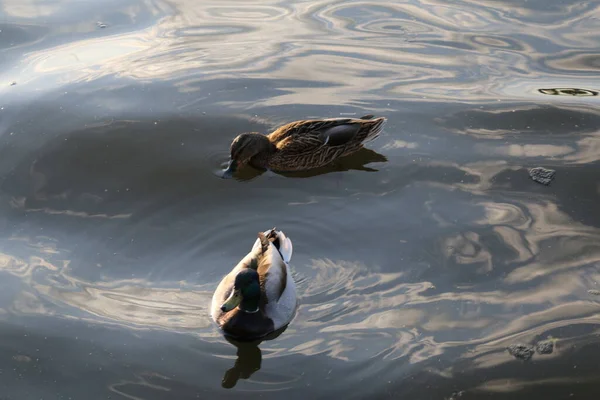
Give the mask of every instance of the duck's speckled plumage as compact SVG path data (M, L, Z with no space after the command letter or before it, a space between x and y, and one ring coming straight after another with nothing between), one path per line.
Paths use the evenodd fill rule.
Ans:
M246 163L258 168L279 171L298 171L321 167L341 157L355 152L362 148L363 144L378 137L386 120L382 117L375 118L371 115L360 118L347 118L304 120L293 122L282 126L273 132L265 136L258 133L249 133L240 135L234 139L230 147L231 159L235 166Z
M297 304L295 283L289 272L288 263L292 254L292 244L290 239L286 237L284 233L273 229L259 234L259 238L255 242L253 248L219 284L213 296L211 308L211 316L213 320L225 334L240 339L254 339L262 337L288 324L294 316ZM220 308L232 293L237 275L245 269L252 269L257 270L260 284L260 298L257 312L246 312L238 307L230 311L224 311Z

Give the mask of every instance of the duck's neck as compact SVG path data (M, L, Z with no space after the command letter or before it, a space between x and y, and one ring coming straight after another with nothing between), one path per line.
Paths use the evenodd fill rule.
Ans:
M243 298L242 302L239 305L240 310L247 313L255 313L259 311L259 297L253 297L251 298Z

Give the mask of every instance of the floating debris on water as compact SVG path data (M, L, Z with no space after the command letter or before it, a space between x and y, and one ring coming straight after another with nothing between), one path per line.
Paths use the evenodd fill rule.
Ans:
M593 290L588 290L588 293L594 295L600 296L600 290L595 290L591 289Z
M535 349L537 353L542 354L549 354L553 353L554 347L554 340L546 340L538 342Z
M16 355L12 357L12 359L18 362L22 362L27 363L32 361L31 357L24 355Z
M551 88L547 89L538 89L539 92L543 94L550 95L577 96L598 96L598 92L593 90L577 88Z
M18 82L14 81L10 83L10 86L14 86L18 84L16 83Z
M97 27L103 29L107 27L107 25L101 22L97 22Z
M521 344L514 344L507 348L508 352L514 357L518 359L526 361L530 359L534 355L534 350L533 346L529 345Z
M537 182L545 185L549 185L554 178L556 171L554 170L548 169L541 167L536 167L529 170L529 174L532 179Z
M446 399L448 400L456 400L462 397L464 393L464 391L460 391L458 392L453 392L449 398Z

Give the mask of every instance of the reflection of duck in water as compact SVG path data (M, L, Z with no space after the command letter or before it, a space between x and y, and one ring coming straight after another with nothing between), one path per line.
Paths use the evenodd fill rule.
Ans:
M259 234L253 248L219 284L212 298L211 311L211 317L226 335L239 340L252 340L261 338L287 325L293 317L297 308L296 286L287 264L291 258L292 252L292 241L281 232L274 229Z
M260 370L262 361L262 352L258 346L262 341L275 339L287 329L287 324L281 328L260 340L249 342L239 342L234 339L226 337L227 341L237 347L237 358L233 367L226 371L222 380L222 387L228 389L234 387L239 379L249 379L256 371Z
M284 125L268 135L263 135L259 133L244 133L236 137L231 144L229 166L222 177L230 177L240 165L248 164L259 169L269 169L280 172L289 171L302 171L322 167L341 157L354 153L363 148L363 144L378 137L386 120L382 117L375 118L369 115L359 119L351 118L322 119L314 120L301 120Z

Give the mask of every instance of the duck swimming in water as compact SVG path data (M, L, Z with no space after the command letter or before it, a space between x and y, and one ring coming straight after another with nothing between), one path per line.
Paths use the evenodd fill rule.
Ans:
M211 317L225 335L241 340L254 340L265 336L287 325L294 317L297 307L296 286L288 266L292 253L292 242L284 233L274 228L265 232L259 233L252 249L219 284L212 298L211 311Z
M370 115L359 118L346 118L303 120L289 123L266 135L258 133L244 133L237 136L232 142L230 148L230 161L223 177L227 178L231 177L238 167L247 164L259 169L269 169L282 172L287 171L299 171L322 167L341 157L355 152L361 149L365 143L373 140L378 137L386 120L383 116L376 118Z

